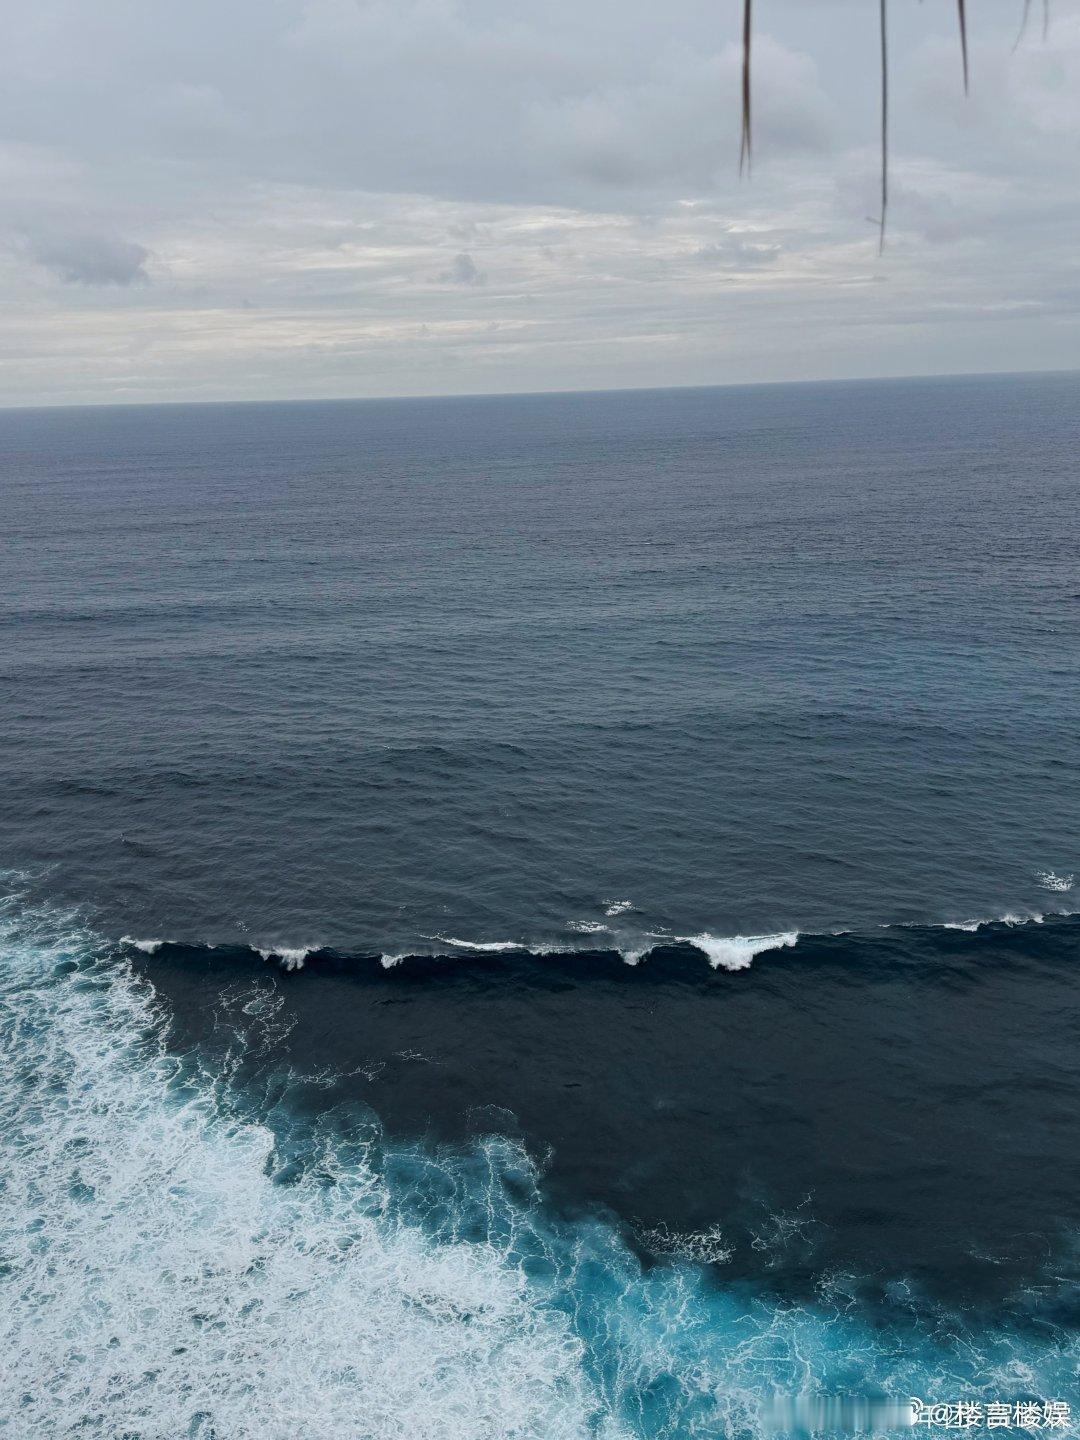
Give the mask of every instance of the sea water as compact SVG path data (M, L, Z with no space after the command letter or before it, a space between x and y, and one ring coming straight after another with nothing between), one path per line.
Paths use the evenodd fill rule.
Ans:
M674 1437L771 1434L796 1397L863 1396L873 1429L887 1401L1075 1399L1076 987L1078 620L1076 465L1080 380L1056 376L466 400L5 412L0 417L3 983L3 1396L7 1433L20 1436Z

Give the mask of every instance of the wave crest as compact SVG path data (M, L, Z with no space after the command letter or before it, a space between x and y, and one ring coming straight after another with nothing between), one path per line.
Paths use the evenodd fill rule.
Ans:
M798 932L790 931L770 935L719 937L706 932L697 935L674 937L682 942L694 946L705 954L714 969L722 968L732 972L748 969L757 955L774 950L794 947L800 938Z

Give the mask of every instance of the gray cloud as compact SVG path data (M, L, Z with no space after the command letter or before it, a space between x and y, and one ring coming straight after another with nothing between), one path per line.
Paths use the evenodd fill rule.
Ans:
M667 46L637 77L536 103L529 114L528 140L567 173L609 189L681 190L711 186L717 171L730 158L716 141L732 121L740 81L741 53L731 41L718 52L701 54L681 46ZM762 145L781 155L825 150L829 145L831 106L817 79L816 67L809 57L796 55L766 36L755 49L755 84L759 99L755 123Z
M106 234L79 232L64 233L31 233L23 235L23 243L33 260L66 282L75 284L127 286L147 280L146 263L150 257L150 251L143 245Z
M733 34L725 36L709 0L677 0L677 12L661 17L650 0L551 0L541 8L521 0L311 0L236 0L224 10L204 0L180 8L151 0L133 10L127 0L37 0L32 12L17 0L0 0L6 44L0 55L0 129L68 149L97 168L149 158L175 167L203 166L203 178L237 174L264 181L324 184L475 199L588 203L597 187L677 193L688 184L708 184L725 159L721 138L731 126L738 95L738 53ZM825 144L832 110L811 58L763 34L757 49L755 80L762 140L778 155Z
M471 256L464 252L457 255L449 268L441 272L439 278L446 283L468 286L479 286L486 283L486 276L479 270Z

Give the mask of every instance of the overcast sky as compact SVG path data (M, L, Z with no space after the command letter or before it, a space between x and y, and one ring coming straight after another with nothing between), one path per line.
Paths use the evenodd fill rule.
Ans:
M738 179L738 0L0 0L0 404L488 392L1080 367L1080 0L1053 0L1047 41L1038 14L1014 51L1022 0L977 0L972 11L972 96L963 99L953 0L893 0L893 198L887 252L877 257L877 0L757 0L755 168L751 180Z

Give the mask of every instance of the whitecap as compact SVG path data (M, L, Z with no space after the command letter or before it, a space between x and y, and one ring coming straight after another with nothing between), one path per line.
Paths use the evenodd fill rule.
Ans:
M1049 891L1061 893L1067 892L1073 888L1075 879L1074 874L1060 875L1051 870L1035 872L1035 878L1040 887Z
M321 947L317 946L281 947L264 948L255 946L254 951L267 961L278 960L284 970L292 971L301 969L309 955L314 953Z
M441 943L451 945L457 948L480 952L527 952L530 948L520 942L510 941L477 942L439 935L435 935L430 938Z
M1016 926L1028 924L1043 924L1046 918L1043 913L1034 911L1024 914L1008 911L997 916L961 921L944 922L943 929L973 933L986 926L997 925Z
M605 914L609 917L614 917L636 908L630 900L618 900L616 901L606 901L602 902L605 906Z
M649 955L654 947L650 945L637 944L618 946L618 952L620 956L628 965L635 966L643 959Z
M127 936L122 936L119 943L131 947L149 955L153 955L167 943L164 939L143 939Z
M800 932L791 931L767 935L719 937L706 932L695 935L671 937L681 942L695 946L707 956L712 967L735 971L746 969L758 955L769 951L796 946Z

